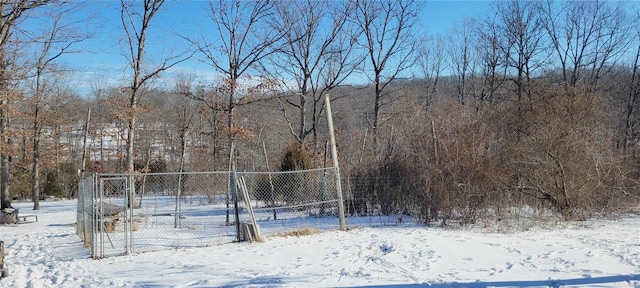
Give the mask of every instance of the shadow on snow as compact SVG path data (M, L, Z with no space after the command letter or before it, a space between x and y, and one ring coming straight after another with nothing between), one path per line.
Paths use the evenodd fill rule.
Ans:
M506 281L484 282L480 281L463 283L464 282L457 282L430 284L410 284L388 285L379 285L365 286L368 287L391 288L422 288L426 287L431 288L460 287L471 287L475 288L494 287L560 287L574 285L584 285L603 284L621 282L640 281L640 274L636 274L632 275L628 275L608 276L588 278L560 279L539 280L519 281Z

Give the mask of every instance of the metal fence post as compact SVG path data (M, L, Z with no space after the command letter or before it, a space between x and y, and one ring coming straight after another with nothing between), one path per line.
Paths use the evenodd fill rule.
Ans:
M100 181L99 185L99 189L96 191L97 197L94 198L97 202L94 208L94 215L96 215L93 220L94 222L94 228L98 234L96 238L97 239L96 244L96 252L94 257L104 258L104 240L105 228L102 221L102 218L104 214L103 208L104 200L104 179L98 178Z
M241 240L240 222L239 219L239 212L237 184L236 181L237 181L236 177L237 177L235 169L231 171L230 178L231 187L232 199L234 203L235 227L236 225L236 237L238 242L242 241Z
M127 198L126 202L130 204L126 206L124 216L124 220L125 246L125 253L130 254L134 253L133 232L133 217L135 205L135 190L136 180L134 175L129 175L129 181L125 182L124 192L128 198Z
M91 188L85 191L85 202L89 198L88 208L87 206L85 209L89 208L89 216L87 220L88 225L85 226L85 230L88 226L89 244L90 242L91 255L94 259L96 256L96 233L97 231L95 219L97 218L96 211L96 192L98 189L97 173L96 175L95 173L91 175Z

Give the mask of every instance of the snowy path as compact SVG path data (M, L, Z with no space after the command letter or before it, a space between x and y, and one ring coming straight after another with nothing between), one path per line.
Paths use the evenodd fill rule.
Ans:
M71 201L43 202L41 211L30 211L28 203L20 203L21 214L37 214L39 222L9 226L0 226L0 240L6 241L6 263L10 270L10 277L0 280L1 287L372 287L640 287L640 217L631 217L618 221L600 221L588 223L567 224L552 230L539 229L511 234L487 233L481 229L459 230L447 230L408 225L400 227L359 228L347 232L333 231L305 237L277 237L258 244L236 243L204 248L170 250L96 260L92 260L75 233L75 202Z

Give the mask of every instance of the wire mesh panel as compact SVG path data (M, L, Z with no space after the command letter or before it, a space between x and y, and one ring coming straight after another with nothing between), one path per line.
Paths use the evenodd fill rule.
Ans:
M93 234L92 221L91 221L93 214L93 206L94 176L86 177L80 179L78 185L78 197L76 231L77 235L81 237L87 245L90 243L89 235Z
M96 235L92 240L92 244L97 258L101 258L110 256L127 254L133 251L132 225L131 209L132 201L129 177L112 177L108 178L99 178L99 187L94 198L94 206L93 225Z
M338 201L334 169L320 169L293 172L261 173L238 173L239 177L243 179L250 197L255 217L265 235L269 235L287 231L305 228L322 229L335 229L339 228L337 205ZM248 221L245 214L241 214L241 221Z
M79 205L94 207L92 216L95 234L92 243L96 246L95 258L105 257L129 253L193 247L213 246L240 240L240 223L249 222L259 224L263 237L303 228L322 229L339 229L338 196L336 186L336 168L312 170L268 173L245 172L161 173L135 174L108 174L96 175L100 185L91 199L79 199ZM92 200L94 204L86 204Z
M229 185L229 173L185 173L181 174L152 174L141 176L136 179L137 202L138 206L134 211L134 220L137 225L134 235L136 252L141 252L172 248L197 247L208 246L231 242L235 239L235 233L233 211L229 208L232 203L227 192Z

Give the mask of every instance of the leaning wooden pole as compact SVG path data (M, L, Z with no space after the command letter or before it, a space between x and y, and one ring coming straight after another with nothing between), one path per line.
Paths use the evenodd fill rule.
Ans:
M4 262L5 251L4 248L5 248L4 243L3 241L0 241L0 279L8 277L9 271L8 273L8 268L5 267Z
M331 108L330 103L330 98L329 94L325 94L325 101L327 116L328 127L330 135L331 146L332 152L332 158L335 169L336 177L336 189L338 200L338 211L340 230L346 230L343 197L341 187L340 173L339 170L338 157L334 129L333 125Z
M91 107L88 108L88 109L86 121L84 129L83 150L82 162L81 165L80 178L83 178L85 175L87 156L87 143L89 135L89 129L91 114Z

